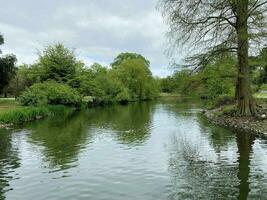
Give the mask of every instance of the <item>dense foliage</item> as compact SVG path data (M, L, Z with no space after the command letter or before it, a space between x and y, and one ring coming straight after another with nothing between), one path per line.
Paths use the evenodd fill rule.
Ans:
M51 45L45 48L45 49L39 56L39 61L37 65L40 69L40 77L42 81L53 80L57 81L58 82L65 82L65 83L71 80L75 77L76 71L80 63L76 60L74 53L74 52L63 46L65 45L61 44L57 44L55 45Z
M79 90L82 95L87 96L92 96L103 101L107 103L117 101L122 102L151 99L155 98L158 94L159 90L155 80L152 76L149 66L148 61L142 58L137 58L133 56L133 58L128 57L124 59L122 58L121 53L113 64L111 69L104 67L99 64L94 64L89 68L83 68L78 74L75 80L72 81L71 85ZM115 62L119 60L121 62ZM116 65L114 63L120 63Z
M117 56L109 68L96 63L91 66L87 66L76 58L75 53L67 48L62 44L48 45L43 51L39 53L39 58L36 63L29 65L26 64L19 66L17 71L13 74L13 78L9 81L8 88L8 92L18 98L23 105L34 105L59 104L75 106L80 103L81 97L89 97L94 101L105 104L115 102L123 102L152 99L158 96L159 90L159 85L149 69L150 63L146 58L139 54L133 53L122 53Z
M9 62L11 67L9 72L10 76L7 76L5 89L9 94L19 97L19 101L24 105L32 105L36 106L61 104L71 106L78 106L81 102L82 98L104 104L115 102L126 102L152 99L158 96L159 92L168 93L177 93L183 95L189 95L207 99L223 101L227 95L233 98L235 94L236 68L237 59L233 54L227 53L218 56L214 56L207 64L200 69L193 71L190 69L184 69L176 72L171 76L159 79L153 77L150 68L150 63L146 58L139 54L133 53L121 53L115 58L110 67L106 67L96 63L91 66L87 66L76 58L74 52L70 50L61 44L55 44L45 48L43 52L39 53L39 59L33 64L28 65L26 64L19 66L18 68L12 67L15 61L15 57L8 62L2 62L6 64ZM263 88L266 82L267 51L265 47L259 54L250 58L250 63L255 91ZM2 77L1 81L5 80Z
M153 79L152 74L149 68L149 64L145 59L141 58L135 58L131 59L127 59L123 60L120 64L114 66L113 70L110 72L114 75L112 76L126 88L124 92L126 95L126 91L130 97L130 99L135 100L143 100L155 98L158 92L156 82L154 78Z
M127 53L122 53L117 56L114 60L114 61L111 65L113 68L117 66L120 66L124 61L129 60L135 59L139 59L143 61L144 65L146 65L146 67L149 67L150 63L146 58L139 54L126 52Z
M19 97L19 101L20 101L22 105L29 106L35 106L54 105L61 105L72 106L76 107L80 105L82 99L81 98L80 94L75 90L69 86L61 83L51 82L46 82L42 83L37 83L32 86L28 89Z
M253 80L254 84L255 84L260 88L262 85L267 84L267 46L260 51L259 55L255 56L250 58L250 64L254 72L255 72L253 76Z
M236 61L235 57L230 54L226 54L218 57L214 57L212 62L198 71L194 71L187 69L182 70L177 72L170 76L161 80L161 91L169 93L178 93L184 95L196 96L197 97L214 100L223 96L230 96L234 97L235 86L236 78L236 71L235 64L236 66Z

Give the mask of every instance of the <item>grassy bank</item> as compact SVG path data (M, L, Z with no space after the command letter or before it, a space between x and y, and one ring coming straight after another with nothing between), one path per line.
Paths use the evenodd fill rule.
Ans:
M0 98L0 113L2 113L4 111L13 110L18 108L21 107L17 101L16 102L14 98Z
M24 107L20 106L8 109L2 110L0 113L0 125L4 126L9 125L16 125L35 120L43 118L50 116L61 115L59 116L64 116L72 113L76 110L73 108L66 107L64 106L59 105L55 106L35 107Z
M159 97L164 97L162 98L167 97L181 97L182 95L175 93L161 93L160 92Z

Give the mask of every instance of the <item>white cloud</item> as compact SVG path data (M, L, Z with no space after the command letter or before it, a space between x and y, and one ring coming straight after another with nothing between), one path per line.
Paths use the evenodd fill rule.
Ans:
M62 42L71 48L75 48L79 58L84 59L86 63L90 64L95 62L99 62L106 65L111 62L117 54L124 51L141 53L151 61L151 70L155 75L164 76L170 73L168 66L168 60L164 54L166 47L166 40L164 36L166 29L160 14L154 9L158 0L117 0L113 1L107 0L48 0L44 1L26 0L11 0L1 3L0 24L0 32L4 35L6 42L2 49L6 52L16 54L20 63L25 62L32 62L37 59L36 51L46 45L57 42Z

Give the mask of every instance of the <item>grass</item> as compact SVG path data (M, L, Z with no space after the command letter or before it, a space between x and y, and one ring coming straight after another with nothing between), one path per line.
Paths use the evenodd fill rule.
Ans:
M14 98L0 98L0 114L3 111L13 110L18 108L21 107L18 102L16 102Z
M255 98L260 99L267 99L267 92L265 93L256 93L254 96Z
M181 95L174 93L160 93L159 96L162 97L180 97Z
M74 112L75 109L60 105L51 106L35 107L27 107L19 105L20 104L15 101L15 99L0 99L0 124L4 125L11 124L17 125L20 124L42 118L50 116L61 115L65 116L70 114Z
M267 84L263 84L265 85L262 85L259 92L254 95L255 98L260 99L267 99Z

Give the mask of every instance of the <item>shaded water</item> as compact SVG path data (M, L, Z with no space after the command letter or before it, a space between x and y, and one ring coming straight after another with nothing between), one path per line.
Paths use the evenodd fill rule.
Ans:
M95 108L64 118L52 118L28 124L23 129L15 131L0 130L0 199L39 200L58 199L129 200L150 200L203 199L267 199L267 141L247 134L235 134L228 130L211 125L199 114L199 105L189 102L160 101L162 102L147 102L131 104L126 106L113 106L102 108Z

